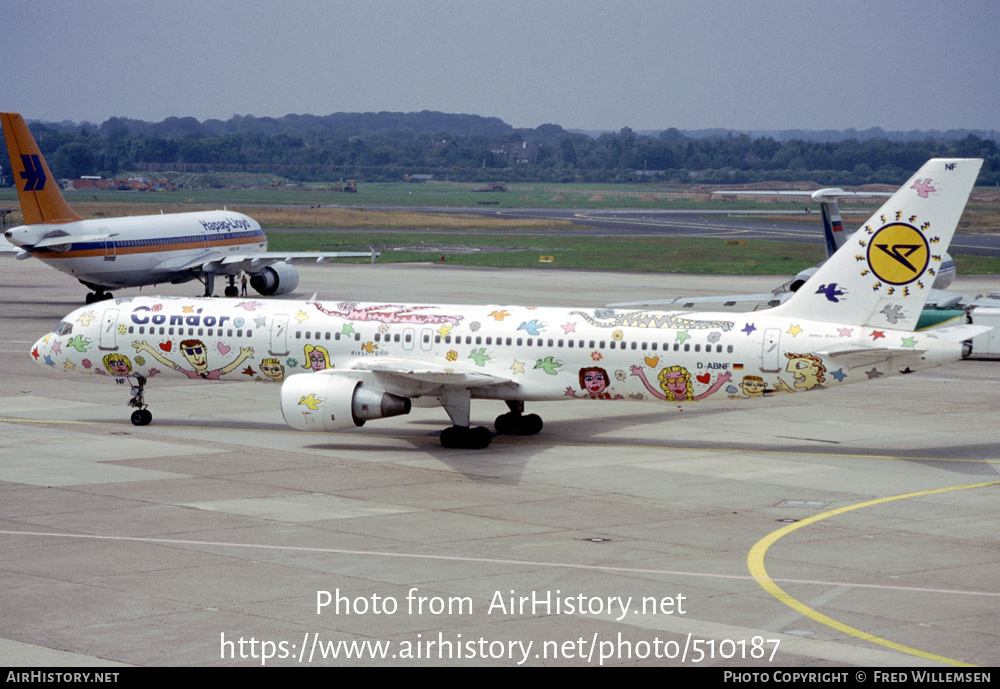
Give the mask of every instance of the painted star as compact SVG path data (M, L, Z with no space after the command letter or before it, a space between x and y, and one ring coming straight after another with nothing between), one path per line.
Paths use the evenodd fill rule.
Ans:
M902 338L902 346L906 348L915 348L916 343L916 339L914 336Z
M560 326L564 330L564 334L575 333L576 322L568 323Z
M252 367L249 366L241 372L242 374L247 375L252 377L256 374L255 373Z
M786 332L794 337L795 336L802 332L802 329L797 325L792 325Z
M61 343L58 339L53 344L51 348L53 352L57 353L61 353Z
M350 335L354 334L354 329L352 323L348 323L343 326L341 334L344 335Z
M266 316L260 316L262 317L255 318L254 321L256 327L260 327L262 328L266 326Z
M562 362L555 361L552 356L549 356L544 359L537 360L534 369L541 369L546 373L550 375L557 375L557 369L563 365Z
M64 368L66 370L73 370L75 369L75 365L68 359L65 361Z
M841 337L851 337L854 328L838 328L838 332Z
M875 379L884 375L883 373L878 371L874 366L871 370L865 372L869 379Z
M448 336L451 330L454 326L445 324L440 327L436 332L443 338Z
M44 357L46 365L53 366L55 365L51 357L51 355L45 355Z
M301 309L295 317L297 321L301 324L305 320L309 318L309 315L307 314L302 310Z
M38 350L37 347L32 350L31 355L37 360L40 355Z
M524 366L525 366L524 362L519 362L521 361L514 360L510 368L513 372L515 374L519 373L523 374L525 373Z
M884 339L885 335L884 331L873 330L871 334L870 334L874 341L880 339Z
M847 374L843 372L842 368L830 373L838 382L842 382L847 376Z
M683 330L678 332L676 336L676 341L679 343L684 343L686 340L691 338L691 337L687 330Z
M746 323L745 327L741 331L746 333L748 336L757 329L753 323Z
M182 313L189 314L193 314L194 312L194 307L192 306L183 306L182 309Z
M297 404L307 406L311 410L315 411L324 400L321 398L317 398L314 393L311 393L307 396L302 396Z

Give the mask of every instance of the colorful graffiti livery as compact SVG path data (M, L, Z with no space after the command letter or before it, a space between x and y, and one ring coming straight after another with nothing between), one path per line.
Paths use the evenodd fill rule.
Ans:
M526 403L547 400L641 401L675 405L734 399L760 399L776 393L795 394L911 372L961 358L966 340L986 329L975 326L959 326L914 334L913 328L928 293L920 285L937 260L925 247L947 248L982 162L974 160L932 160L917 176L936 190L925 198L906 184L789 299L773 309L757 312L741 327L724 314L496 305L433 305L271 300L233 302L208 299L133 298L77 309L29 349L32 361L53 371L103 375L132 381L133 424L151 422L143 390L158 365L192 380L280 382L281 411L288 424L301 430L336 431L358 427L370 420L407 414L414 400L442 406L453 423L440 434L444 447L483 448L491 443L491 430L471 425L471 399L504 400L509 410L494 421L497 434L531 435L542 431L541 418L524 412Z

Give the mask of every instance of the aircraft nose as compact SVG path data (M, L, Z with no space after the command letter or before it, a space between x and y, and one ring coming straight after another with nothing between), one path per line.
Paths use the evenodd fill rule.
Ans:
M46 335L36 341L32 346L29 353L33 360L40 365L51 365L51 348L49 342L51 335Z

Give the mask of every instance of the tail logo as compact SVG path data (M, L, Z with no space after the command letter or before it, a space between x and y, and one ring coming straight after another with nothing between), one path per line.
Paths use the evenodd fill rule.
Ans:
M47 179L39 154L20 155L20 159L25 170L20 173L20 177L26 181L23 191L43 191Z
M924 273L930 259L929 245L927 240L921 232L911 225L896 222L886 225L875 232L871 238L868 248L868 264L872 271L882 282L892 285L906 285L915 281Z

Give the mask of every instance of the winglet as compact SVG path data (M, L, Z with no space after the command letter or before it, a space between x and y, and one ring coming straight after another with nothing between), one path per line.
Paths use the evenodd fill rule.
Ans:
M44 223L64 223L82 220L68 205L62 195L23 117L17 113L0 113L0 118L5 136L15 183L25 225Z

